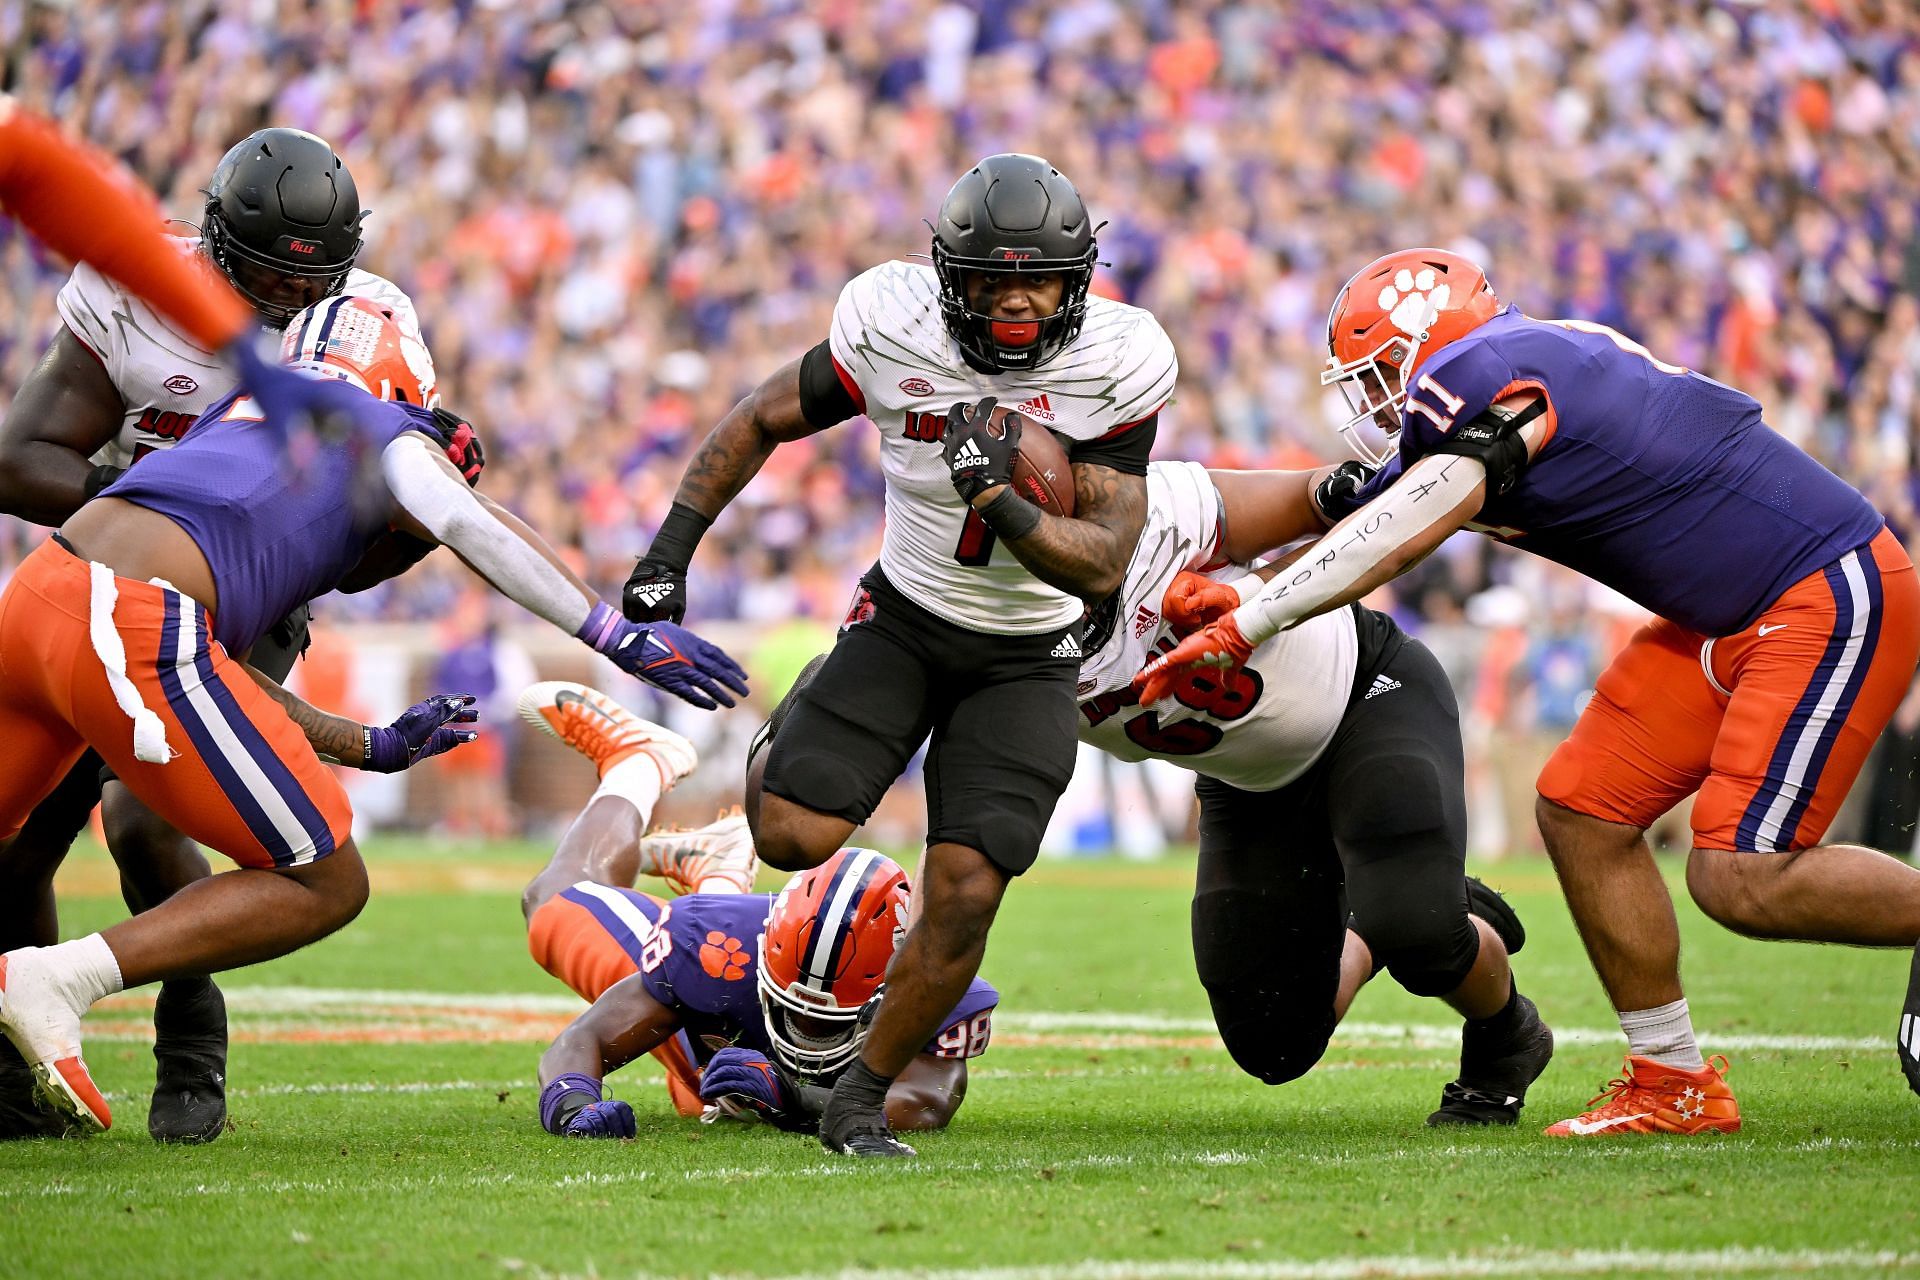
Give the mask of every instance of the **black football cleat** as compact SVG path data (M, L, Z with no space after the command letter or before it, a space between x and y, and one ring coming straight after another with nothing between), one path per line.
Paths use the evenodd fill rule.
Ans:
M1499 1029L1477 1027L1469 1021L1463 1031L1460 1079L1443 1087L1441 1106L1426 1119L1429 1126L1468 1125L1515 1125L1528 1088L1544 1071L1553 1056L1554 1037L1530 999L1515 992L1513 1010Z
M155 1007L156 1042L154 1047L157 1069L148 1122L149 1133L156 1142L203 1144L216 1140L227 1128L225 1073L228 1042L225 1001L210 978L163 982Z
M1485 920L1502 940L1509 956L1518 954L1525 946L1526 932L1517 914L1502 894L1475 877L1467 876L1469 914Z
M35 1080L32 1071L10 1041L0 1036L0 1141L35 1138L58 1138L64 1136L65 1124L59 1117L41 1108L35 1100Z
M1916 947L1909 984L1896 1039L1896 1051L1901 1068L1909 1086L1916 1094L1920 1094L1920 947Z

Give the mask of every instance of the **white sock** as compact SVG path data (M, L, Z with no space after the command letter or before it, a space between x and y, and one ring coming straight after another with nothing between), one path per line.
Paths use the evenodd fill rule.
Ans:
M1705 1061L1697 1045L1686 998L1652 1009L1618 1012L1618 1018L1629 1043L1629 1052L1682 1070L1697 1071L1705 1068Z
M602 777L599 785L590 800L606 796L615 797L633 806L640 816L642 830L650 826L652 811L663 793L660 767L645 751L632 754L611 766Z
M84 937L41 949L40 958L54 975L61 989L78 1003L83 1011L105 996L124 990L124 984L117 960L104 938L97 932Z

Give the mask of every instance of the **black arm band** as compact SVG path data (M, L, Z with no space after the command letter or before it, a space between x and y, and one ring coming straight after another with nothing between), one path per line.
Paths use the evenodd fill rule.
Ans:
M667 564L682 572L687 569L701 539L712 523L712 518L701 514L689 506L675 501L649 548L646 559Z
M857 416L862 410L842 381L832 355L830 342L823 340L804 354L800 364L800 404L802 415L810 426L823 429Z
M1153 415L1116 432L1093 440L1071 443L1068 450L1070 463L1102 465L1123 474L1144 476L1147 472L1151 451L1157 435L1158 411Z
M83 486L84 499L90 501L125 473L125 468L102 464L94 467L89 471Z
M1527 445L1521 429L1546 411L1547 402L1542 396L1509 418L1492 408L1452 431L1428 449L1429 453L1471 457L1482 461L1487 473L1487 495L1497 497L1512 489L1528 462Z
M1038 507L1018 496L1010 485L983 508L978 509L983 520L998 537L1010 541L1026 537L1040 522L1043 514Z

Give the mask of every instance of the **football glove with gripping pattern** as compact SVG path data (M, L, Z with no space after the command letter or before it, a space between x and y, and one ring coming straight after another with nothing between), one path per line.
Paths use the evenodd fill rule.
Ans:
M555 1136L593 1138L634 1138L637 1130L634 1114L629 1104L618 1099L605 1099L602 1083L588 1076L570 1073L555 1078L543 1089L540 1101L540 1114L543 1127Z
M989 429L989 421L997 403L996 397L988 396L973 405L958 402L949 410L942 442L942 450L952 484L963 500L971 504L979 494L993 487L1010 484L1020 444L1022 418L1017 414L1009 414L1003 419L1004 434L996 437Z
M749 692L745 673L727 653L691 632L671 623L638 624L628 621L604 602L597 602L575 636L612 660L621 669L703 709L735 706L734 695L744 696Z

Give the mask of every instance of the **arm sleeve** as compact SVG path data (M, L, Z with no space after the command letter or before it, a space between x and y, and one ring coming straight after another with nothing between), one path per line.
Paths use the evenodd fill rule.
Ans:
M840 367L833 357L830 340L823 340L805 353L800 365L800 397L802 413L809 425L823 429L847 420L864 411L864 403L857 384Z
M208 350L219 350L248 330L253 314L230 286L180 253L162 227L162 217L152 195L141 188L105 154L62 135L51 123L17 107L10 98L0 98L0 206L57 254L91 264L145 300Z
M1123 425L1095 439L1072 444L1068 450L1070 463L1100 465L1128 475L1145 475L1157 431L1158 415L1157 411L1144 419Z
M381 471L395 500L443 544L451 547L500 591L536 615L571 634L577 633L594 604L539 552L488 512L465 483L447 469L437 444L421 433L408 431L391 442L381 454Z

